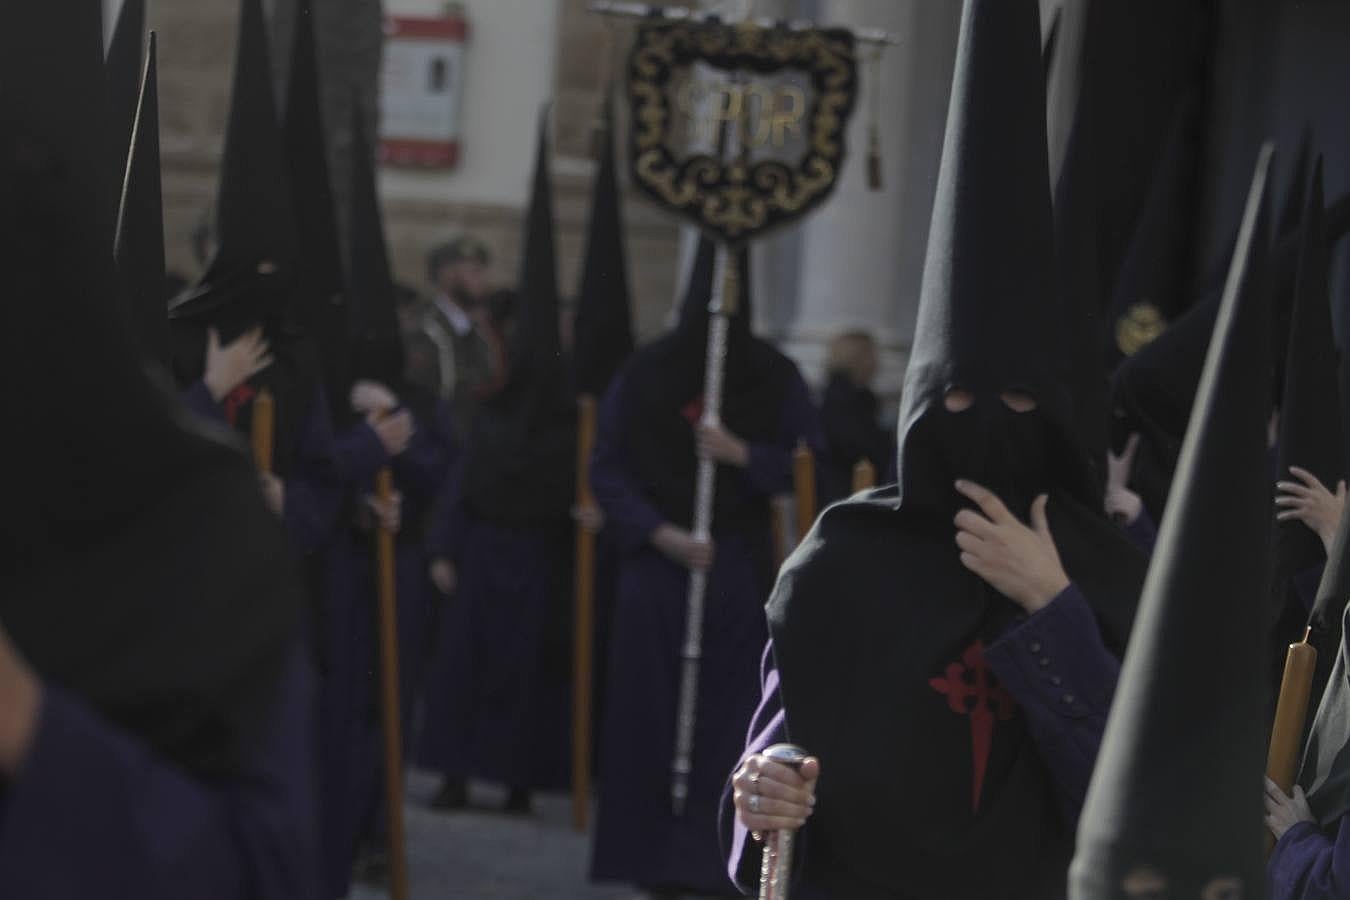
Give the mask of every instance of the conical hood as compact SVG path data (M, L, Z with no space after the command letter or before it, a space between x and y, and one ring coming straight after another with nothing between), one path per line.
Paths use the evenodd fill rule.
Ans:
M170 363L169 334L165 296L165 251L161 185L156 35L150 36L117 225L114 252L126 318L137 339L141 354L168 367Z
M342 253L328 164L313 10L310 0L299 0L295 21L284 126L284 139L298 240L298 286L294 315L299 326L316 341L331 401L338 410L346 409L345 389L349 366L348 315L343 289Z
M1036 0L966 0L913 347L900 418L901 503L946 506L952 476L980 479L982 470L1002 464L992 458L963 472L953 472L937 432L965 427L943 409L943 394L958 387L973 394L977 432L960 443L987 446L991 429L1025 431L1025 425L1009 425L1000 395L1011 390L1029 394L1039 406L1033 417L1047 424L1058 484L1090 503L1094 486L1074 436L1072 402L1062 378L1063 347L1059 301L1053 274L1053 238ZM1030 486L1029 473L1010 473L1008 480Z
M586 248L576 310L574 351L577 392L582 395L603 396L612 378L632 351L634 343L622 213L613 138L610 103L607 97L604 115L606 125L593 191Z
M1083 70L1071 134L1054 193L1055 257L1063 306L1061 315L1069 340L1065 349L1063 377L1071 392L1074 432L1097 484L1104 484L1109 431L1108 374L1105 356L1102 352L1105 295L1098 251L1100 211L1097 203L1098 157L1094 144L1096 105L1094 67L1088 66Z
M1195 175L1200 145L1197 129L1199 101L1195 93L1178 102L1168 136L1159 157L1134 232L1114 284L1107 321L1108 362L1114 367L1123 357L1133 355L1158 336L1169 321L1178 316L1190 300L1189 290L1191 271Z
M112 165L119 185L124 174L140 97L144 55L143 46L145 31L145 0L122 0L119 13L105 62L105 69L108 103L109 142L112 155Z
M1266 636L1271 509L1266 450L1271 365L1271 308L1267 261L1271 243L1267 187L1273 153L1268 145L1261 152L1178 470L1176 485L1163 522L1080 824L1077 851L1070 875L1070 896L1076 900L1135 897L1143 884L1162 896L1188 897L1261 895L1264 886L1262 774L1266 740L1263 654Z
M271 75L271 59L261 0L242 0L231 103L215 211L216 252L199 282L170 307L173 318L217 321L225 340L261 320L279 320L287 314L287 299L295 282L298 252L296 226Z
M396 307L395 286L390 264L379 199L373 149L358 107L353 105L353 133L350 198L351 209L347 266L353 348L353 377L374 379L390 385L401 381L404 367L401 335Z
M1277 474L1280 479L1295 480L1289 470L1292 465L1309 470L1334 492L1336 483L1346 476L1341 421L1327 411L1340 409L1337 353L1333 341L1329 284L1329 262L1323 208L1322 160L1315 163L1302 214L1302 233L1286 354L1287 365L1281 406ZM1319 538L1301 522L1290 521L1277 524L1276 549L1276 576L1285 580L1321 562L1324 552Z
M519 308L514 345L510 355L511 371L505 387L482 406L468 444L464 473L467 501L478 514L509 525L566 521L575 492L571 476L575 469L575 401L562 357L548 144L549 118L547 111L541 114L538 148L530 202L525 221L519 289Z
M6 303L0 304L0 378L16 388L6 407L8 425L26 439L2 442L0 468L7 473L6 516L0 526L0 620L7 635L46 684L58 684L101 718L187 771L227 778L237 771L244 734L252 736L274 697L264 697L282 653L293 651L299 606L279 527L263 504L245 457L178 418L177 406L151 383L119 320L112 257L114 203L107 190L107 150L100 117L90 115L90 97L103 77L103 35L98 2L6 4L0 45L0 268L5 274Z
M546 110L540 114L536 161L532 182L531 198L526 217L519 285L521 303L514 360L536 371L551 371L561 366L560 305L558 293L549 145L550 116Z
M1279 210L1277 235L1281 237L1294 233L1304 220L1303 216L1306 209L1305 199L1310 185L1310 174L1314 164L1313 157L1313 141L1311 129L1306 124L1300 134L1298 149L1285 191L1282 197Z

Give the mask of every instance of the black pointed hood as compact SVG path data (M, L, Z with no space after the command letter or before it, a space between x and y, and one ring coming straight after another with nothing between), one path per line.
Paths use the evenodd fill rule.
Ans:
M1092 506L1095 485L1074 435L1072 399L1063 379L1064 347L1054 270L1053 237L1036 3L1023 0L968 0L965 7L914 341L899 422L901 503L945 511L953 502L951 483L956 476L985 482L997 492L1007 484L1039 490L1051 487L1049 479ZM943 396L950 388L961 388L975 395L973 408L957 415L944 411ZM1030 394L1039 406L1035 413L1010 413L999 397L1006 390ZM950 450L953 443L968 448L958 460Z
M1329 280L1329 247L1326 240L1323 201L1322 160L1315 162L1301 217L1302 228L1286 354L1287 364L1280 413L1277 477L1292 481L1291 465L1309 470L1334 492L1336 483L1347 475L1340 417L1328 415L1330 409L1340 410L1337 352L1333 342ZM1284 580L1320 563L1325 555L1320 539L1301 522L1291 521L1276 525L1276 575Z
M582 395L603 396L614 375L631 353L634 345L630 297L620 195L613 137L611 104L607 97L604 114L605 129L592 197L589 225L574 327L575 341L574 354L577 392Z
M354 103L350 198L351 208L347 262L349 309L353 342L352 377L373 379L392 386L401 385L404 371L403 347L397 312L396 289L389 260L378 189L373 145L367 136L361 112Z
M292 312L289 308L297 277L298 252L295 219L272 80L269 43L260 0L241 0L231 104L215 210L215 253L197 284L171 303L171 318L216 325L227 341L260 321L278 324Z
M466 500L478 515L513 526L566 522L574 499L575 443L575 402L562 356L548 139L549 117L546 111L540 116L540 132L529 207L525 218L519 292L519 309L514 343L510 350L510 373L503 389L483 404L469 439L464 474Z
M105 61L105 70L108 104L109 141L112 157L112 165L119 185L124 174L141 92L141 80L144 56L143 45L146 28L145 19L145 0L122 0L116 23Z
M562 366L562 350L560 334L560 302L558 290L551 175L551 155L549 150L550 116L547 110L540 114L535 168L533 173L530 204L526 215L521 268L518 284L520 302L513 359L517 371L529 369L532 375L545 372L556 373Z
M1193 253L1195 176L1201 145L1198 127L1200 107L1198 94L1192 93L1178 102L1166 141L1160 154L1131 239L1112 290L1106 335L1108 363L1114 368L1123 357L1133 355L1153 340L1190 303L1191 260Z
M311 0L300 0L296 10L283 132L288 180L291 187L298 245L297 288L294 313L297 324L316 344L335 413L347 409L344 387L349 377L348 310L343 288L343 258L331 182L315 34L316 24Z
M136 337L142 355L167 367L171 364L167 312L163 293L165 278L165 251L161 185L156 35L150 36L115 236L114 253L126 319Z
M5 632L46 684L57 685L107 722L189 773L228 778L237 773L244 744L274 699L274 675L293 642L300 604L278 524L261 502L255 475L243 454L180 418L178 404L150 381L119 320L111 250L114 203L106 198L107 151L98 117L90 117L88 98L102 77L102 31L97 2L8 4L0 37L0 259L9 295L0 308L0 378L17 388L7 407L8 424L29 439L4 441L0 466L13 476L5 493L8 515L0 526L0 616Z
M1177 475L1176 491L1164 519L1079 828L1078 847L1069 879L1073 900L1128 897L1126 886L1149 878L1164 886L1158 893L1178 897L1206 897L1218 885L1232 885L1227 895L1260 895L1264 887L1262 774L1266 746L1265 673L1260 665L1267 627L1271 510L1266 451L1270 373L1273 364L1269 273L1270 215L1267 188L1272 152L1268 146L1261 153ZM1204 728L1194 727L1202 713Z
M1304 214L1307 208L1305 201L1309 190L1311 173L1314 166L1313 154L1313 135L1310 127L1305 125L1300 134L1298 148L1285 190L1280 203L1278 219L1278 229L1275 233L1282 237L1294 233L1304 220Z
M1063 164L1054 191L1054 246L1062 308L1061 317L1067 338L1062 375L1071 395L1074 433L1092 473L1094 487L1104 484L1109 431L1108 378L1106 359L1102 352L1105 298L1099 257L1098 156L1094 143L1097 100L1095 66L1084 66L1080 80L1075 113Z

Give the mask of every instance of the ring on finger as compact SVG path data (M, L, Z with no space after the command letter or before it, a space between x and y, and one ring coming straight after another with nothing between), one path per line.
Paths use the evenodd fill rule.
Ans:
M761 796L757 794L752 794L749 799L748 804L749 811L753 814L759 814L761 805Z
M750 775L748 780L752 790L752 793L759 794L760 773L755 773Z

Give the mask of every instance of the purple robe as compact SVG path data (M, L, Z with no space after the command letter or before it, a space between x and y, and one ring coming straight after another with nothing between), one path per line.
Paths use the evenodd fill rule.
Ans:
M605 715L600 736L601 783L591 873L594 880L626 882L652 888L676 888L707 895L734 895L720 853L717 829L719 801L726 774L742 751L741 733L758 700L757 662L768 635L764 609L771 580L772 552L767 521L762 534L716 534L716 553L706 600L699 696L689 797L684 815L676 818L671 807L671 769L686 615L688 572L651 547L650 536L667 518L632 486L619 436L621 376L611 388L602 407L591 469L594 491L620 546L618 593L612 626ZM750 460L738 489L767 497L791 489L791 452L801 438L818 450L821 443L818 421L805 386L797 375L783 401L779 439L773 444L750 445Z
M320 773L324 786L324 862L326 898L347 895L354 856L362 840L378 840L383 831L383 738L381 729L378 636L378 600L374 569L373 532L355 527L353 519L325 551L327 570L320 641L324 662L321 695L322 748ZM396 544L401 726L405 745L409 742L422 664L428 590L419 526L455 452L453 438L439 421L419 422L413 438L405 452L391 459L372 427L361 421L334 440L336 468L346 484L352 510L359 513L372 490L375 474L386 465L391 467L396 487L403 495L404 528Z
M47 685L35 739L19 777L0 790L0 896L36 900L183 900L314 900L318 898L313 770L313 678L303 654L296 652L277 682L276 705L249 745L236 775L209 784L194 778L145 749L136 739L105 723L79 700Z
M451 477L428 535L429 556L449 559L455 564L460 581L453 596L439 599L433 652L425 683L425 719L416 755L422 765L453 779L480 778L518 789L555 789L565 787L570 777L570 581L571 523L517 527L491 521L470 510L463 501L461 468Z
M1338 900L1350 896L1350 828L1345 828L1343 818L1328 833L1312 823L1301 823L1291 828L1277 844L1268 864L1270 900Z
M1016 623L984 653L989 666L1015 701L1055 786L1059 803L1068 821L1076 822L1085 798L1119 672L1119 662L1104 645L1094 614L1076 586L1071 585L1046 607ZM774 744L788 741L789 730L770 644L763 653L761 701L753 717L741 760ZM729 875L747 892L757 887L760 851L736 816L729 776L722 795L721 820ZM838 873L838 879L827 885L804 885L793 893L802 900L824 900L842 895L871 897L862 886L842 892L847 873ZM796 861L810 852L811 826L809 821L799 837ZM822 760L822 777L828 777L831 760ZM909 812L922 817L921 809Z

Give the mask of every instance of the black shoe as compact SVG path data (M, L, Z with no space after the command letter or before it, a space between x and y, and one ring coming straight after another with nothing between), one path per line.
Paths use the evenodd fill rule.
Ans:
M528 790L512 787L503 807L503 813L514 815L529 815L532 811L531 794Z
M468 802L466 782L462 779L446 778L437 794L431 799L429 805L431 809L439 811L455 811L464 809Z
M380 849L367 849L359 857L354 868L354 878L357 882L367 886L379 888L387 886L389 881L390 863L387 851Z

